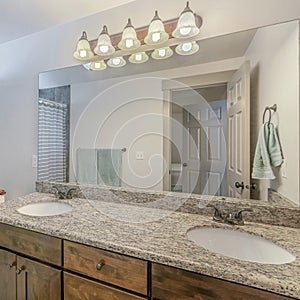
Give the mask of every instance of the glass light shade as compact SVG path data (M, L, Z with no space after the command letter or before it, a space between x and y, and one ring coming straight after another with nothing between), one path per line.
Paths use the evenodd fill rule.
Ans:
M148 61L149 57L148 56L145 52L140 52L138 53L133 54L129 57L129 61L132 63L136 63L136 64L140 63L144 63Z
M199 45L194 41L192 42L182 43L178 45L175 49L175 52L180 55L191 55L199 51Z
M166 59L172 56L173 54L173 50L169 47L165 47L163 48L155 49L152 53L151 55L153 59L158 59L158 60L162 59Z
M103 29L98 38L97 44L95 48L94 47L94 52L98 55L102 56L109 55L113 54L115 52L115 48L112 45L110 37L108 33L107 26L104 26Z
M161 44L165 42L169 39L169 34L165 32L165 30L164 25L162 21L159 17L158 15L158 11L155 11L155 15L151 22L149 26L147 35L144 39L144 42L149 45L154 45Z
M196 25L196 21L194 13L192 11L189 6L189 2L187 2L187 6L181 14L178 21L176 28L173 32L172 35L176 38L185 38L192 37L198 34L200 30L199 29Z
M83 33L79 41L78 41L76 50L73 54L74 58L85 61L93 57L94 57L94 55L90 47L89 41L88 41L86 32L83 32Z
M91 63L90 68L91 70L96 71L101 71L106 69L107 67L107 66L104 61L105 60L99 60L101 61L96 61Z
M122 67L126 65L126 62L123 57L114 57L116 58L112 58L108 60L107 64L111 67Z
M90 71L90 67L91 63L89 62L87 63L86 63L82 65L86 70Z
M136 32L134 28L131 23L131 21L132 20L128 19L128 22L125 28L124 28L121 41L118 43L118 47L122 50L133 50L138 48L141 44L139 40L137 38Z

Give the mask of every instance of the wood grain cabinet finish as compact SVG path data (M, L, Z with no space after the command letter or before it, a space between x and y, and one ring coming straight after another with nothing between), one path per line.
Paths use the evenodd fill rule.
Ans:
M0 299L11 300L16 300L16 271L15 267L17 263L17 256L14 254L10 252L2 250L0 250Z
M19 228L13 226L0 223L0 246L11 250L15 252L20 253L57 266L62 266L62 240L51 236L31 231L25 229Z
M0 300L60 300L62 291L61 288L61 271L34 261L18 256L11 252L3 250L0 250Z
M253 288L221 280L207 276L201 275L191 272L181 270L157 264L152 264L152 300L188 300L192 299L205 300L281 300L293 299L291 298Z
M147 262L142 260L115 253L98 249L93 247L83 245L68 241L64 241L64 268L70 270L83 274L95 279L127 289L143 295L147 295Z
M17 300L60 300L62 292L61 281L61 277L62 271L56 269L34 261L17 256Z
M143 298L108 286L86 279L80 277L75 275L64 272L64 299L67 300L137 300L146 299L148 298Z

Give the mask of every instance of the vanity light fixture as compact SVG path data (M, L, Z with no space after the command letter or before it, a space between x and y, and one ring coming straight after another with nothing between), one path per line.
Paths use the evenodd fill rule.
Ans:
M173 54L173 50L169 47L162 47L164 48L155 49L152 53L151 55L153 59L161 60L162 59L166 59L172 56Z
M196 24L196 18L193 12L190 8L189 6L189 2L187 2L187 4L180 16L175 30L173 31L172 35L176 38L187 38L192 37L198 34L200 30L199 29Z
M202 25L202 17L193 13L189 6L189 1L179 17L164 21L160 20L157 9L148 27L147 26L141 27L135 30L129 18L123 32L109 35L108 30L106 24L96 40L88 41L86 32L83 32L82 36L78 42L74 57L84 63L94 63L92 64L83 66L89 70L104 70L107 66L114 67L121 67L126 65L126 61L123 57L128 55L129 62L137 64L147 62L151 53L152 58L158 60L166 59L172 56L174 47L177 54L182 55L190 55L199 51L199 46L196 41L199 39L199 29Z
M144 63L148 61L149 57L145 52L141 52L133 54L129 57L129 62L137 64L142 63Z
M191 55L199 51L199 45L194 41L192 42L182 43L178 45L175 49L175 52L180 55Z
M83 31L82 35L77 44L76 50L73 54L74 58L78 59L79 60L84 61L92 58L94 55L91 49L89 42L87 38L87 35L85 31Z
M106 69L107 67L106 62L105 64L104 60L99 60L101 61L96 61L91 63L90 65L90 69L94 71L101 71Z
M126 62L124 58L122 57L117 57L109 59L107 63L109 65L107 66L114 67L122 67L126 65Z
M118 47L122 50L134 50L140 47L141 43L137 38L137 35L135 30L131 22L131 20L129 17L128 22L124 29L122 34L122 38L120 42L118 43Z
M115 52L115 48L112 45L110 37L108 33L107 26L104 26L103 29L98 38L97 44L95 48L94 47L94 52L98 55L102 56L103 55L110 55L114 53Z
M156 9L155 14L150 24L148 29L148 33L146 37L144 38L144 42L149 45L156 45L161 44L165 42L169 39L169 35L165 30L164 25L162 21L158 15L158 11Z

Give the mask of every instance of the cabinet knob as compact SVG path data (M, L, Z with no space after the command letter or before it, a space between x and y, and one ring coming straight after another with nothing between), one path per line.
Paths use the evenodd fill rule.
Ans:
M8 267L10 270L15 266L16 266L16 262L12 262L14 263L10 263L9 262Z
M16 275L17 273L18 275L22 273L21 272L25 269L25 266L20 266L22 267L18 267L16 271Z
M96 268L99 272L101 270L104 265L104 263L102 262L100 262L96 264Z
M182 165L183 167L187 167L189 165L187 163L183 163Z

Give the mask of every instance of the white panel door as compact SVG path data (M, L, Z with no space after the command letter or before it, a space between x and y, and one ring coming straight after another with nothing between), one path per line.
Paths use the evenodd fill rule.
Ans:
M246 198L250 198L250 191L244 187L250 183L250 64L247 60L233 76L227 87L227 105L228 127L228 164L227 168L228 192L229 197Z
M226 173L224 178L224 166L226 163L226 149L224 141L226 137L226 101L218 101L210 102L210 107L202 104L197 104L185 106L183 118L184 131L183 156L182 154L183 164L183 174L182 178L183 182L183 192L189 192L211 195L227 195Z

